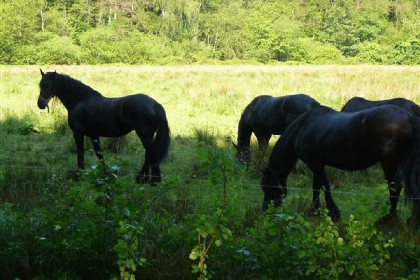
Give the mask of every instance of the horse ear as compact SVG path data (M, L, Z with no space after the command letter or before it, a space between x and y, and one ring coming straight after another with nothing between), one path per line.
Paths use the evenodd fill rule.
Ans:
M42 70L41 68L40 71L40 72L43 77L45 74Z

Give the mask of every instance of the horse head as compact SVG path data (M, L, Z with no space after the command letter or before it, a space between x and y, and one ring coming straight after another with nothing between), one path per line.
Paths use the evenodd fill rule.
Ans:
M263 207L262 205L263 211L267 210L269 204L272 202L275 207L279 207L282 203L282 199L286 197L287 193L287 188L285 182L281 182L270 168L266 168L262 171L263 175L261 185L264 194Z
M44 73L41 68L40 71L42 77L40 83L40 94L38 100L38 106L41 110L42 109L48 108L48 104L51 99L56 95L56 77L57 73L56 71L52 72L50 72Z
M248 148L244 148L240 147L234 143L232 143L236 150L236 158L240 161L244 162L248 167L250 163L251 162L251 158L250 149Z

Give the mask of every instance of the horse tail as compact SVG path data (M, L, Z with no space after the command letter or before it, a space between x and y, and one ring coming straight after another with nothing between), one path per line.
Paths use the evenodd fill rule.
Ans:
M405 184L405 191L407 199L412 202L413 206L413 213L414 217L420 221L420 117L410 116L410 121L413 131L413 141L405 159L402 163L402 178Z
M167 157L170 141L170 130L167 119L165 110L162 105L158 104L155 107L157 114L157 130L152 144L151 167L155 167L159 166L162 161Z

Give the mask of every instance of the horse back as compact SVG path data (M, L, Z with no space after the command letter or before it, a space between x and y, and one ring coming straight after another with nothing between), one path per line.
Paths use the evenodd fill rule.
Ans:
M384 105L395 105L403 108L413 115L420 116L420 107L414 102L410 100L403 98L394 98L390 99L373 101L374 100L368 100L361 97L353 97L345 104L341 110L343 112L354 112L362 110L376 107Z
M282 134L286 127L291 124L294 120L302 114L315 107L319 106L318 102L306 94L294 94L285 96L275 97L266 95L262 95L255 98L252 101L246 108L242 116L254 130L262 129L268 133L277 135Z
M350 170L356 170L365 168L370 166L377 162L390 157L398 157L403 154L409 145L412 138L412 131L409 119L410 115L403 109L394 105L386 105L378 107L372 108L352 113L347 113L337 112L333 110L313 110L306 113L300 124L299 136L297 134L295 145L302 160L309 163L324 165L330 165L341 169Z

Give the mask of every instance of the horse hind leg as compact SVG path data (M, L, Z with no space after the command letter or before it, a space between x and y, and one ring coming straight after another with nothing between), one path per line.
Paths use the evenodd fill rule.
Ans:
M259 152L258 158L263 161L261 163L267 162L266 161L267 159L266 158L268 155L268 149L269 141L271 137L271 134L264 132L255 132L256 137L258 142Z
M381 218L377 223L378 224L393 222L397 222L398 220L397 210L397 206L400 195L402 189L402 185L396 173L397 168L391 163L383 162L381 163L384 173L385 179L387 180L389 191L390 206L390 210L389 214Z
M143 134L138 131L136 131L136 132L140 139L145 150L145 156L143 165L139 173L136 177L136 182L139 183L145 183L149 181L150 179L150 173L149 175L150 168L151 152L153 141L153 135L149 136Z
M96 155L101 163L102 165L103 163L105 173L106 173L110 170L109 169L105 162L103 154L101 149L99 137L91 137L91 141Z

